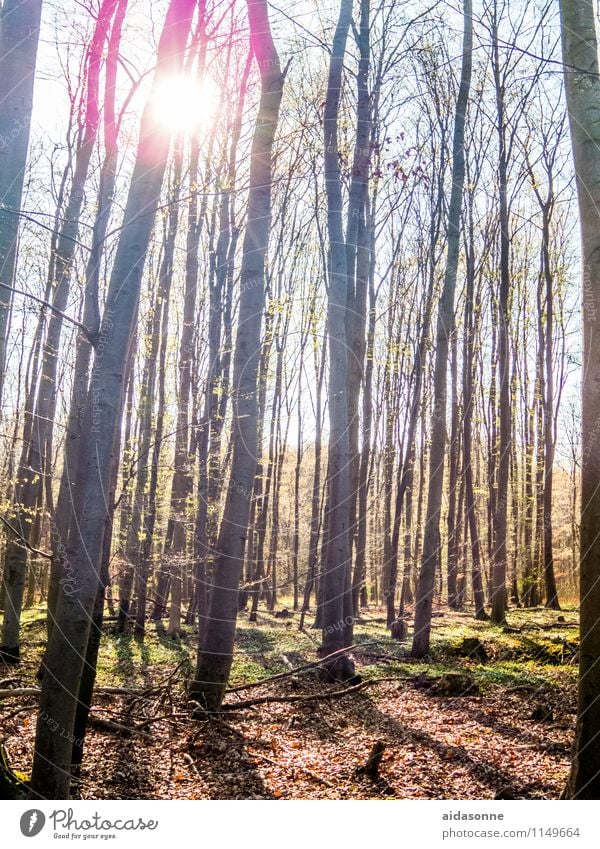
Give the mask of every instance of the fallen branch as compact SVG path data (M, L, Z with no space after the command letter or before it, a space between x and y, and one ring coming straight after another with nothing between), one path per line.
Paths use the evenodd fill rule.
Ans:
M7 698L16 697L20 697L39 696L41 691L37 688L16 688L12 689L4 689L0 690L0 700Z
M143 697L152 692L152 690L140 691L135 691L117 687L99 687L94 690L94 694L115 695L119 695L137 697ZM0 689L0 700L15 697L20 697L39 696L41 691L39 688L15 688L11 689Z
M222 705L222 711L233 711L261 704L302 702L307 701L323 701L343 697L349 695L355 694L367 688L376 684L393 681L396 682L398 678L382 678L369 680L345 689L326 693L300 694L288 696L264 696L254 699L231 703Z
M44 623L44 625L48 621L46 616L44 616L21 624L21 627L24 628L32 627L36 625Z
M263 686L263 685L288 678L297 674L317 667L329 660L350 652L354 650L373 645L378 645L379 641L373 641L354 645L337 651L331 654L312 662L284 673L280 673L250 684L242 685L229 689L226 693L234 693Z
M151 738L151 735L135 726L128 726L109 720L103 719L92 714L90 714L88 718L89 725L96 728L125 736L129 736L136 735Z
M198 702L191 702L196 705L196 707L192 714L192 719L202 721L206 723L212 722L225 729L239 738L244 741L246 739L244 734L228 723L221 719L215 713L208 713L204 711ZM201 731L197 732L193 739L193 743L195 743L203 728Z
M109 687L103 687L95 688L94 692L96 693L108 695L118 695L136 697L143 697L148 695L152 692L152 688L142 691L138 691L125 688L107 686Z

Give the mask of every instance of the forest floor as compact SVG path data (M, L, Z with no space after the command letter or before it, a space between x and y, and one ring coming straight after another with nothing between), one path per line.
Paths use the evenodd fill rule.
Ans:
M467 612L435 612L431 657L420 663L409 658L410 637L402 643L389 638L380 610L370 609L355 629L354 660L366 686L338 695L342 687L320 683L314 669L227 695L228 710L215 719L192 720L184 686L194 667L196 637L188 627L180 641L171 641L152 626L144 642L112 632L109 624L102 642L92 719L78 794L85 799L423 799L558 798L566 779L575 720L578 637L576 608L561 612L510 610L510 630L475 621ZM299 632L297 616L284 620L262 612L256 625L241 613L231 688L244 686L315 661L318 633L311 630ZM34 694L0 700L1 737L13 768L27 773L31 764L37 699ZM18 667L0 667L0 688L35 688L45 632L41 609L28 612L23 663ZM378 779L360 772L376 742L385 745ZM238 704L264 697L274 700L253 705Z

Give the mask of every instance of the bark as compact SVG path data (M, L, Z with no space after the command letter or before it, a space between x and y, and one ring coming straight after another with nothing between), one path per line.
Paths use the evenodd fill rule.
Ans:
M414 634L412 654L415 658L423 657L429 652L432 607L436 567L440 554L440 522L447 437L446 431L447 399L447 374L450 337L454 327L454 303L460 248L462 199L465 179L465 126L472 71L472 55L473 29L471 0L464 0L464 30L462 74L456 110L454 135L452 189L448 219L448 253L443 288L440 300L436 336L436 352L434 386L434 406L432 414L430 468L426 521L421 568L416 593Z
M42 0L4 0L0 15L0 121L0 282L6 285L0 287L0 402L2 401L3 385L6 366L6 349L12 299L12 294L6 287L14 287L17 254L19 219L29 143L35 72L39 39Z
M329 245L329 282L327 327L329 350L329 390L328 521L323 583L322 614L323 634L321 652L324 657L352 644L353 618L347 616L345 600L351 565L350 512L350 462L348 390L348 342L346 334L346 314L348 295L348 262L343 224L343 204L339 154L338 129L344 60L348 35L352 17L352 0L341 0L338 20L333 40L324 112L325 175ZM354 676L354 665L343 653L326 666L326 673L340 681Z
M510 217L508 201L508 161L505 119L504 82L501 76L497 24L497 20L494 16L493 37L493 67L496 95L497 128L499 143L499 163L498 170L499 192L500 254L500 281L498 303L498 378L499 382L498 405L499 428L496 488L493 522L494 535L491 586L492 621L497 624L504 623L506 614L507 532L511 429L510 394L510 294L511 287L510 266Z
M232 664L240 580L242 574L249 515L257 464L258 430L257 390L265 293L265 263L270 230L272 185L272 158L284 83L277 50L271 34L266 0L247 0L251 43L261 76L261 97L253 140L249 182L248 215L242 257L238 327L234 357L232 398L233 410L232 465L218 541L213 583L211 587L208 618L202 645L199 649L195 679L190 688L190 695L208 710L219 710L224 697Z
M580 211L583 260L583 358L584 366L582 391L582 468L581 489L582 507L580 533L581 554L580 573L580 620L581 636L577 724L572 766L565 794L567 798L594 800L600 799L600 715L597 709L600 686L600 542L597 534L600 523L600 453L597 448L600 417L600 335L598 331L600 323L600 137L600 73L594 3L590 0L560 0L561 24L566 87Z
M152 103L148 103L142 117L140 139L120 237L113 266L101 332L106 335L107 343L97 349L83 425L77 472L78 499L73 529L70 533L67 549L73 580L67 592L63 586L57 609L57 627L53 630L46 662L48 673L43 680L31 785L32 793L38 798L65 799L69 796L72 748L69 739L73 732L79 690L98 587L106 525L105 493L110 491L113 452L117 430L123 407L124 380L136 321L144 264L160 197L171 138L155 114ZM153 88L160 85L165 76L180 72L196 4L190 0L171 0L159 45Z

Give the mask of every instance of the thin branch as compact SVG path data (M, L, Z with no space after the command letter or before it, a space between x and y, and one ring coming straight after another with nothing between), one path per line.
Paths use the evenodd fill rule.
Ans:
M79 329L85 336L92 347L96 347L97 343L97 336L89 331L87 327L75 319L54 307L51 303L28 292L12 287L5 283L0 282L1 287L11 292L33 300L46 308L50 309L54 313L63 319L69 322Z
M49 553L34 548L22 535L7 519L0 515L0 521L4 524L6 528L12 532L23 545L25 547L30 551L35 554L49 560L53 560L53 555Z

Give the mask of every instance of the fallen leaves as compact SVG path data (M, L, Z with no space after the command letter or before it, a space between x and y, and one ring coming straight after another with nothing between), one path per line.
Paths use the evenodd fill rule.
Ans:
M167 700L155 686L140 695L116 688L99 693L98 703L109 727L124 723L145 729L144 734L126 737L107 727L89 728L79 794L86 799L367 799L372 798L439 799L492 799L499 793L520 798L558 798L567 775L573 730L574 688L536 690L498 685L470 697L433 696L409 678L400 676L335 700L321 698L330 690L317 680L303 680L302 688L315 695L313 701L268 701L222 718L192 721L182 686L169 688ZM8 701L0 705L5 717L6 747L13 767L29 769L34 742L36 699L23 697L18 719ZM255 689L253 695L284 699L297 693L293 681L285 679ZM386 745L377 781L359 772L377 740ZM552 721L536 721L530 718L537 702L552 708Z

